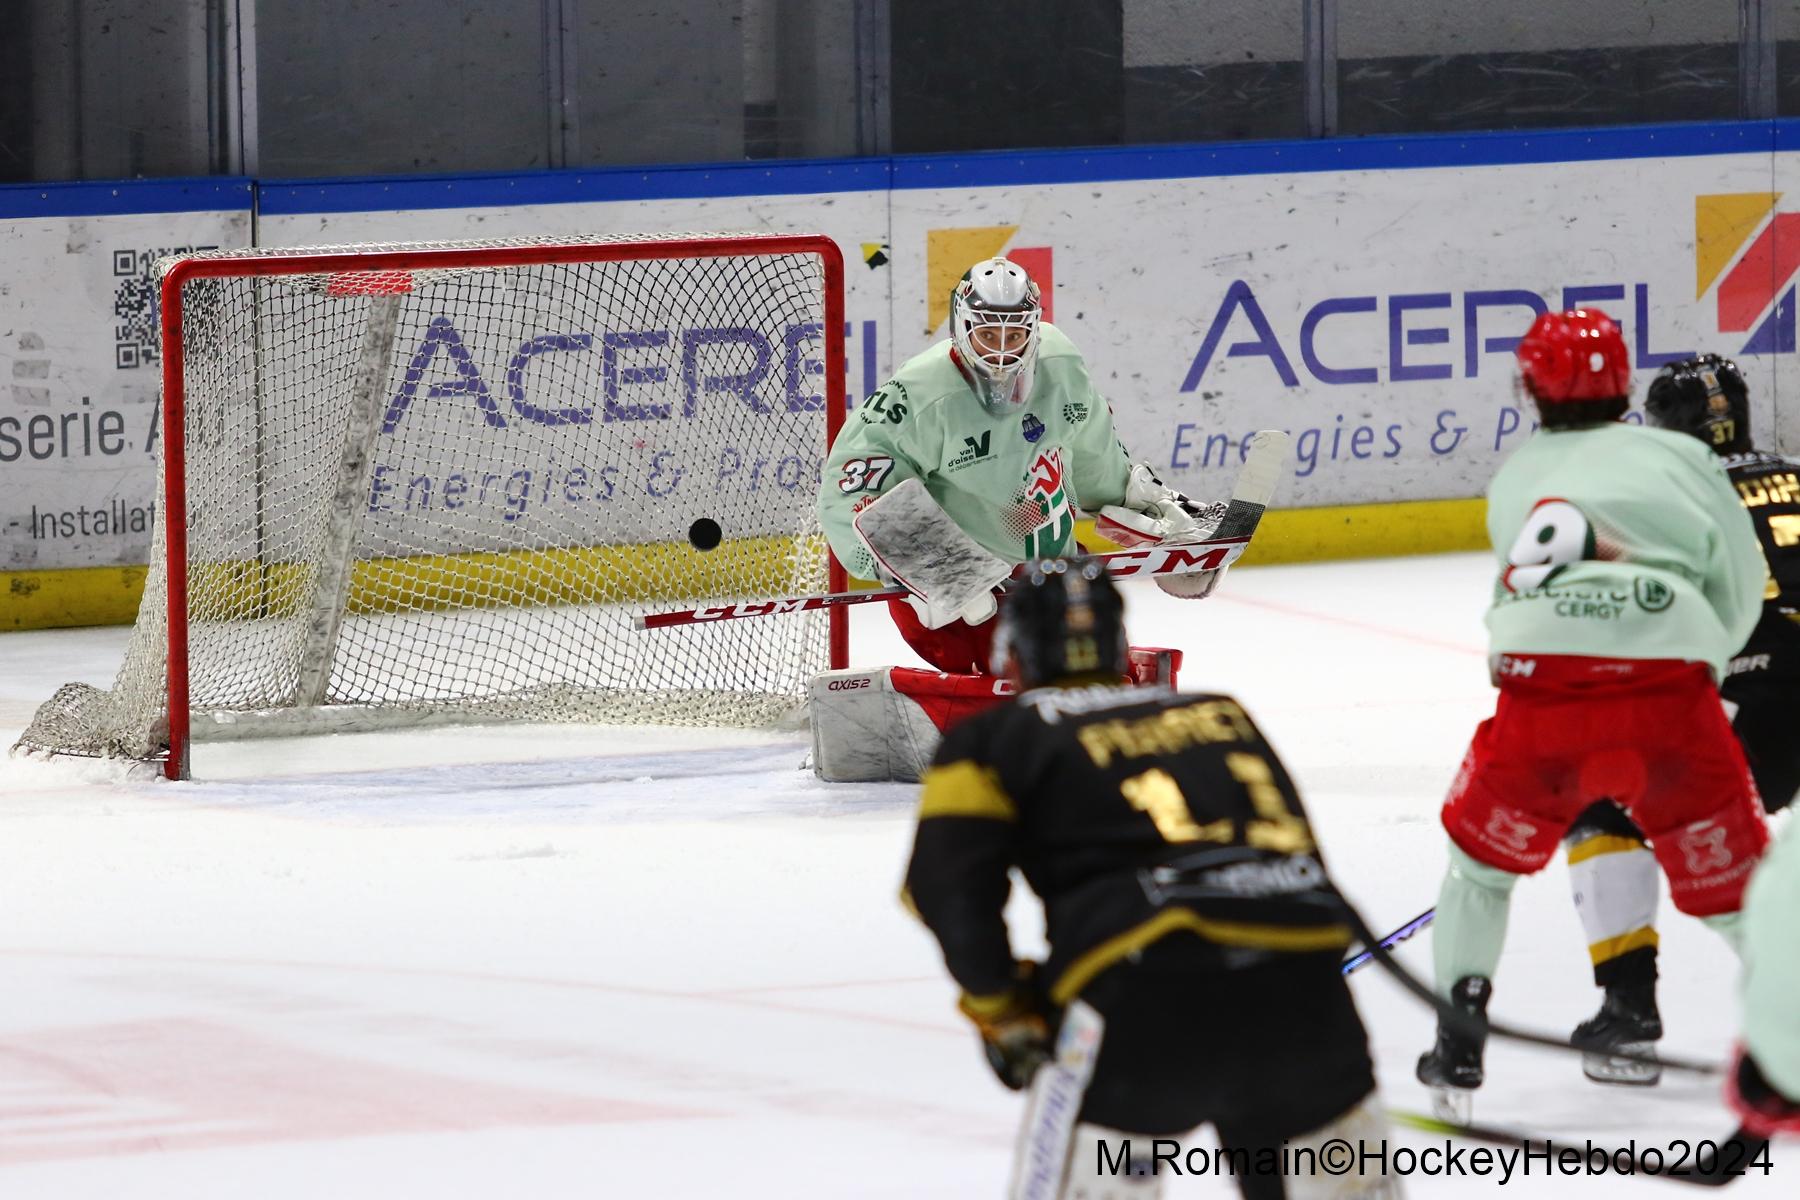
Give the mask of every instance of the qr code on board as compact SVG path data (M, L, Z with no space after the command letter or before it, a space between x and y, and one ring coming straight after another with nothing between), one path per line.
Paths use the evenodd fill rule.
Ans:
M161 257L215 249L215 244L139 249L115 249L112 253L112 273L116 281L114 306L115 364L118 369L132 369L159 361L158 329L159 323L158 284L153 265Z

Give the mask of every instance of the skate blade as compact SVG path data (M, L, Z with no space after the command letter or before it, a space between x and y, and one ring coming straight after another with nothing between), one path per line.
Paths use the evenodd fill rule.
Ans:
M1583 1053L1583 1071L1587 1078L1597 1083L1627 1086L1655 1086L1660 1080L1663 1069L1658 1064L1644 1063L1603 1054ZM1624 1044L1618 1048L1637 1054L1653 1054L1654 1043L1646 1043Z
M1467 1125L1472 1118L1474 1090L1439 1086L1430 1088L1433 1115L1441 1121L1458 1125Z

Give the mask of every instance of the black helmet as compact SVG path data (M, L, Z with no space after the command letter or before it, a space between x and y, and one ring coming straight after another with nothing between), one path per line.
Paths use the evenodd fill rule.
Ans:
M1751 450L1747 384L1735 363L1716 354L1709 353L1665 365L1650 384L1645 401L1645 414L1650 425L1695 436L1721 455Z
M1033 563L1024 578L1008 592L1001 614L1001 625L994 652L995 669L1015 675L1021 686L1032 687L1072 679L1123 680L1128 671L1128 646L1123 623L1123 600L1101 563L1093 559L1047 559Z

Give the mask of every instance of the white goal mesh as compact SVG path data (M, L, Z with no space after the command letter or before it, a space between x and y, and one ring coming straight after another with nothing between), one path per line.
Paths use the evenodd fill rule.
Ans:
M165 435L158 519L185 506L187 680L195 737L256 730L351 728L442 719L765 724L801 704L807 678L830 665L827 613L794 614L637 632L630 619L642 611L826 591L829 556L813 510L817 480L843 398L841 263L826 239L682 234L663 238L421 244L220 252L164 261L165 349L165 430L185 429L178 447ZM137 625L113 691L68 684L42 707L20 742L26 749L145 758L186 745L167 723L171 677L183 672L179 635L170 654L169 559L160 528ZM708 553L690 545L690 529L715 521L723 541Z

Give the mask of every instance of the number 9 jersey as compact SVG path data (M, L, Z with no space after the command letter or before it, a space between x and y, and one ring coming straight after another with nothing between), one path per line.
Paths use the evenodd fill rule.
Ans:
M1720 678L1727 662L1745 643L1760 616L1767 571L1757 533L1716 454L1688 435L1613 422L1595 426L1537 432L1504 463L1488 489L1487 532L1501 562L1487 621L1492 655L1558 655L1703 662Z

